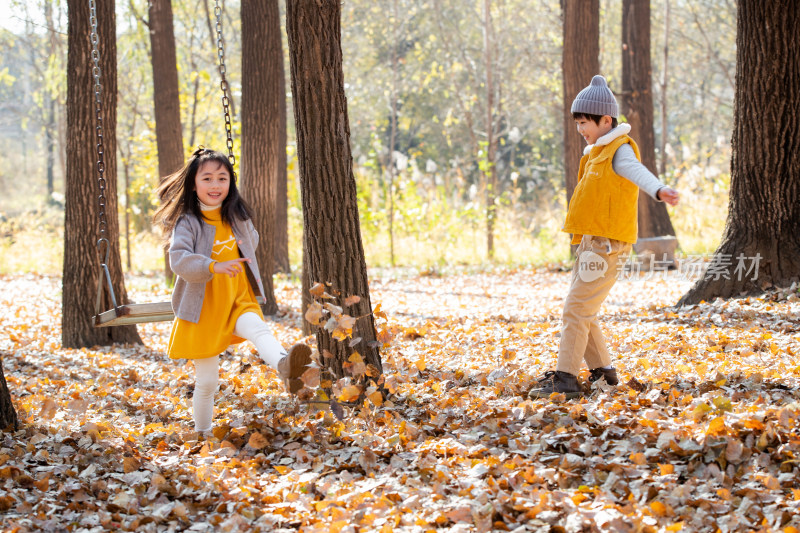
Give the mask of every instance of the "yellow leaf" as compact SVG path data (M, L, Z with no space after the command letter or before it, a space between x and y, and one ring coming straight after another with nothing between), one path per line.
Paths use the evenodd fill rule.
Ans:
M351 363L362 363L364 362L362 357L358 352L354 351L350 356L348 359Z
M653 501L650 503L650 507L656 515L661 517L665 516L667 512L667 507L661 502L657 501Z
M720 416L711 420L706 431L706 435L714 435L725 434L727 431L724 420L724 416Z
M574 495L573 495L571 499L575 505L579 505L582 502L588 498L585 494L579 493Z
M674 465L672 464L659 464L660 475L670 475L674 473Z
M385 320L389 320L388 319L386 315L381 309L381 303L378 303L373 312L373 315L377 318L381 318Z
M281 465L272 465L275 470L282 475L284 475L292 469L287 466Z
M730 399L722 396L719 396L713 399L713 403L716 408L723 411L732 411L733 409L732 403Z
M313 302L308 308L306 312L305 317L306 321L313 325L317 325L321 324L324 316L322 305L317 302Z
M367 396L370 401L377 407L381 406L383 402L383 398L382 394L378 391L374 391L376 392L373 392Z
M707 413L713 410L708 404L702 403L697 406L692 412L692 417L695 422L701 421L705 415Z
M644 454L640 452L638 452L630 455L630 460L635 464L639 465L643 465L647 463L647 460Z
M312 296L317 297L322 297L325 291L325 285L321 283L317 282L309 289L309 292Z
M424 354L420 359L415 362L415 365L420 372L424 371L426 368L426 364Z
M744 421L744 423L745 427L749 429L762 430L766 427L765 426L760 420L756 419L748 419Z
M248 441L248 446L256 450L261 449L268 445L268 441L266 437L262 434L258 432L253 432Z
M360 395L362 391L360 387L355 385L349 385L344 388L339 396L339 401L344 402L349 402L357 399Z
M683 522L677 522L675 523L670 525L665 528L668 531L678 531L682 530L684 526Z

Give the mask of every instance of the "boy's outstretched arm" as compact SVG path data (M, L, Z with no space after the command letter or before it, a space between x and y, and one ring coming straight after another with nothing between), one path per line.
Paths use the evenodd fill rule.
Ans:
M662 201L672 206L678 205L679 201L679 195L678 191L669 187L663 187L657 191L657 199Z

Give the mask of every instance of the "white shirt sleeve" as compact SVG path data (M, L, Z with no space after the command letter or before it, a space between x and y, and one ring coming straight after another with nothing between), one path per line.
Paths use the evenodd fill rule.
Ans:
M616 150L612 163L614 172L632 182L654 199L654 200L659 201L656 195L661 188L666 186L640 162L636 158L633 148L628 144L624 144Z

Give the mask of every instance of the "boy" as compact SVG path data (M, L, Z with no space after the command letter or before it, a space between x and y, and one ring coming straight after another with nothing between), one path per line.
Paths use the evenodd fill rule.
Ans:
M597 75L577 96L571 107L578 131L587 142L580 165L577 185L570 202L563 231L573 234L572 244L579 244L570 287L563 310L561 339L556 370L547 372L539 381L539 386L529 392L530 399L548 397L553 393L563 393L568 399L580 396L582 392L578 379L582 359L586 359L591 383L603 378L608 385L617 385L618 379L596 317L605 299L616 281L617 265L627 257L633 244L637 239L637 208L639 187L655 199L675 206L679 200L678 192L666 186L641 163L637 145L629 136L630 124L617 124L618 104L604 77Z

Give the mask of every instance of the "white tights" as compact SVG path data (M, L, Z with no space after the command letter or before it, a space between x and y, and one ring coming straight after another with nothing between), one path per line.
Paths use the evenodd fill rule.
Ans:
M196 432L210 431L212 422L214 397L219 385L219 355L208 358L194 360L195 372L195 386L193 396L193 415ZM261 358L264 362L277 369L278 362L288 354L272 334L269 325L255 313L247 312L240 316L235 325L234 334L247 340L254 344Z

